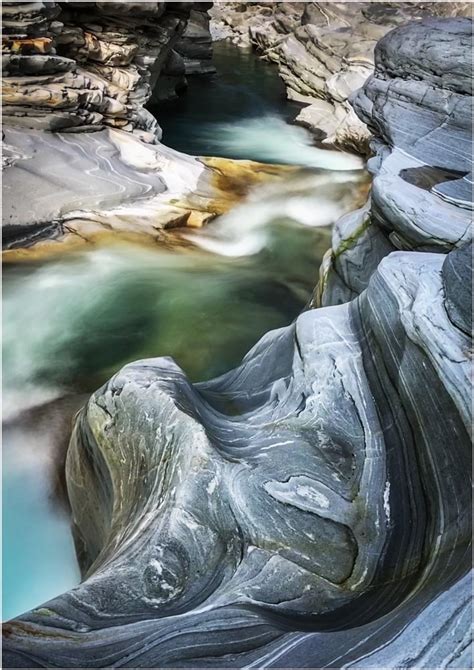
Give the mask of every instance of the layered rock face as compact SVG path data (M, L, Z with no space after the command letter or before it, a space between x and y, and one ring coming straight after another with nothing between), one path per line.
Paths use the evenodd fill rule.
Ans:
M433 77L440 77L442 63L456 62L456 72L439 80L447 113L459 108L465 73L468 21L439 20L407 25L387 35L378 47L377 61L393 75L369 79L355 105L375 129L383 126L386 140L404 126L416 148L407 159L422 168L423 185L410 200L417 219L405 220L405 229L425 240L421 222L433 223L424 213L426 201L447 207L443 230L416 248L393 251L393 235L383 249L376 240L380 227L367 224L358 239L359 257L352 258L351 234L337 256L360 277L360 257L368 260L354 300L304 312L291 326L267 334L234 370L213 381L192 385L172 359L156 358L129 364L93 395L77 420L67 459L68 492L74 515L76 542L84 579L80 586L3 627L5 667L244 667L470 668L470 508L471 464L469 382L471 246L451 238L464 210L455 204L462 182L444 199L445 170L454 166L432 165L431 150L439 136L447 145L444 160L449 161L451 134L456 143L456 125L450 134L431 108L430 125L422 124L423 95L415 113L408 103L394 126L390 114L401 86L411 86L401 65L409 58L397 44L409 44L415 35L427 60L418 62L417 86L427 85L426 102L438 99ZM406 155L384 146L377 160L386 170ZM407 181L397 173L391 193L405 198ZM426 181L436 176L436 193L426 190ZM372 203L364 212L382 221ZM336 294L327 281L324 301ZM376 98L385 89L384 102Z
M412 19L433 15L446 16L471 15L471 3L442 2L430 3L330 2L280 3L216 3L211 12L214 23L213 31L216 38L228 37L240 45L255 45L264 57L278 64L280 74L286 85L289 98L308 103L296 119L312 130L324 143L367 154L370 135L366 127L355 114L349 102L350 94L361 86L373 70L373 55L375 44L387 31Z
M461 247L472 238L472 138L471 123L473 106L472 89L472 22L463 18L448 20L428 19L395 29L379 42L375 51L375 72L353 99L355 111L374 133L372 148L376 155L367 164L374 177L369 202L360 210L343 217L335 226L331 251L327 255L321 271L322 276L315 304L337 304L352 299L365 289L380 260L393 250L415 250L445 253Z
M121 2L66 2L8 3L2 3L3 29L3 242L9 256L15 259L47 254L89 242L112 232L137 239L163 240L163 229L178 226L199 226L234 203L244 180L248 187L266 175L272 177L276 170L248 163L205 162L179 153L160 144L161 131L155 118L144 107L154 90L159 99L172 97L178 84L190 70L208 71L211 51L207 14L209 3ZM219 186L226 179L226 188Z
M57 131L91 129L110 127L132 132L145 141L156 142L159 138L159 129L156 120L144 108L170 51L186 27L190 3L140 2L125 3L121 2L69 3L41 2L37 3L3 3L4 59L3 119L6 124L29 128Z
M212 3L202 3L194 2L187 23L186 30L178 42L176 49L184 58L185 70L187 74L211 74L216 71L212 61L212 39L210 33L210 18L207 11L212 7Z

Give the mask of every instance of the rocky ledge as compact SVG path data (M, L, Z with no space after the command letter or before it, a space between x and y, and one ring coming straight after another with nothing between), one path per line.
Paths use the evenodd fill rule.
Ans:
M335 225L332 246L323 263L320 282L314 304L330 305L348 301L360 294L366 287L380 260L393 251L414 250L447 253L463 246L472 239L472 136L471 123L473 106L472 89L472 22L465 18L443 20L430 18L395 29L379 42L375 51L375 71L361 90L353 96L354 110L373 132L372 150L375 154L367 164L374 177L369 200L363 208L344 217Z
M5 124L40 130L76 132L110 127L131 132L146 142L157 142L162 134L155 119L144 107L154 90L160 89L159 78L177 67L172 61L182 59L179 53L189 54L194 49L196 58L211 59L209 32L206 3L166 2L39 2L33 3L3 2L2 7L3 29L3 120ZM200 32L195 27L199 22Z
M3 96L2 101L3 237L4 257L14 260L42 256L103 238L111 232L137 240L164 240L166 229L178 226L199 226L225 211L255 183L278 175L278 168L244 161L200 160L174 151L159 143L162 129L144 106L152 94L158 99L173 97L187 72L211 72L210 60L212 51L207 12L210 3L142 2L4 2L2 6L3 30Z
M167 234L167 230L177 227L200 227L216 216L224 213L239 200L257 183L282 178L290 168L216 158L200 159L180 153L161 144L148 144L126 131L109 128L87 133L57 133L3 126L3 260L18 260L44 257L92 243L99 243L106 238L131 240L146 243L175 243ZM19 198L18 193L28 193L28 198Z
M255 46L263 57L277 64L280 74L286 85L289 98L306 103L296 120L311 130L323 143L367 154L370 133L354 112L349 101L350 95L361 86L374 69L373 55L375 44L391 29L408 21L433 15L446 16L471 15L472 5L466 2L316 2L296 3L274 2L250 3L227 2L215 3L211 11L214 39L230 39L240 46Z
M356 97L355 107L378 135L380 176L393 179L389 193L398 200L374 197L363 213L373 222L352 233L331 257L332 272L343 273L334 260L345 264L347 282L338 293L328 279L321 293L326 307L306 311L291 326L267 334L235 370L213 381L193 385L171 359L159 358L129 364L93 395L78 417L67 457L67 484L74 517L76 544L83 574L82 585L4 626L4 667L227 667L470 668L471 458L469 388L471 245L461 242L466 203L464 196L464 157L456 150L465 94L468 20L429 20L395 29L378 44L375 74ZM415 38L419 47L416 71L408 47ZM427 94L406 96L414 80ZM444 151L433 152L437 141Z

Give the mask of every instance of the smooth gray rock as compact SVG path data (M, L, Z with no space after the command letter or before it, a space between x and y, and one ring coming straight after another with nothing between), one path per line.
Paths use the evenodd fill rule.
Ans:
M449 666L468 637L467 581L455 586L470 568L470 426L468 336L449 319L445 308L441 254L395 252L382 261L361 297L348 304L304 312L292 326L266 335L237 369L213 381L193 386L171 359L151 359L128 365L92 397L78 419L67 457L67 481L84 581L80 586L5 626L4 667L63 667L241 667L245 665L311 667L367 667L367 658L384 659L384 667L430 667L433 658ZM454 270L464 260L452 254Z
M431 18L409 24L393 30L378 43L375 52L375 72L353 100L356 111L372 130L391 146L396 146L426 164L450 170L470 172L472 164L471 120L472 116L472 69L471 65L472 41L472 21L466 18L440 19ZM412 64L416 57L418 67Z
M347 217L336 224L333 236L332 253L314 300L315 305L337 304L352 299L365 288L371 275L383 256L395 249L446 253L469 242L472 237L472 182L468 174L471 170L472 139L471 124L472 97L469 92L472 86L472 72L469 66L472 40L472 22L466 18L443 19L429 18L398 27L381 39L376 48L375 72L352 99L355 110L374 132L372 147L376 155L367 164L374 176L364 228L354 213L349 226ZM417 65L413 65L415 42L417 46ZM452 65L453 78L450 84L448 68Z
M81 240L85 243L95 235L110 231L127 232L156 238L158 231L171 225L185 225L194 211L196 217L211 216L225 195L216 183L215 173L197 158L182 154L161 144L144 143L132 133L108 128L101 131L76 133L55 133L4 127L2 188L3 204L3 247L9 249L32 247L39 242L63 242L74 236L76 242Z
M447 256L443 266L443 280L446 297L446 307L449 317L455 325L469 335L472 333L472 262L473 248L471 242L458 249Z
M211 11L213 30L217 37L231 40L240 46L256 46L262 57L276 63L287 88L288 97L306 104L296 121L312 130L323 143L365 154L369 152L370 132L354 112L349 102L351 94L361 87L374 68L374 48L378 40L393 28L414 19L433 16L470 16L472 8L468 2L304 2L240 3L239 2L216 3ZM437 34L432 37L438 42L434 49L429 42L420 43L414 30L412 37L401 38L385 56L388 65L406 62L414 77L421 79L429 72L432 62L436 62L436 80L442 88L443 81L451 81L451 90L457 91L469 84L469 56L465 48L460 56L451 50L450 58L444 58L442 66L438 61L445 51L444 37ZM394 111L393 125L398 120Z

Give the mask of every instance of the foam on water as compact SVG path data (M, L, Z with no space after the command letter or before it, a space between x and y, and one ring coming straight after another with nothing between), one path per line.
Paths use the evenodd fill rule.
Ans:
M203 126L198 130L198 137L202 142L203 147L211 143L218 153L230 153L236 158L246 159L251 158L256 161L294 165L329 170L361 170L365 166L359 157L343 152L326 150L316 147L311 133L302 127L288 123L275 113L257 116L227 123L214 123Z
M353 207L354 191L360 176L360 159L315 147L308 131L284 121L296 117L297 109L285 97L285 88L274 67L226 43L215 44L214 55L219 75L214 78L190 78L188 93L174 106L154 110L164 131L164 143L188 154L230 157L303 166L313 171L289 174L284 183L263 187L237 209L191 237L198 248L172 251L133 247L93 248L49 263L6 268L4 276L3 349L3 412L8 423L3 432L4 520L3 534L4 618L36 606L77 583L79 577L68 520L55 495L54 478L58 475L74 415L86 394L97 388L126 362L149 356L171 355L194 381L214 377L234 366L266 331L288 324L305 307L316 282L319 264L330 243L329 224ZM144 154L125 158L146 167L149 158Z
M283 220L291 221L298 225L315 228L330 226L346 212L354 197L351 184L355 190L360 178L360 172L344 172L311 171L296 173L287 177L286 182L261 186L249 196L247 200L197 233L183 233L183 237L191 241L196 245L213 253L228 257L250 256L263 251L268 246L274 223Z

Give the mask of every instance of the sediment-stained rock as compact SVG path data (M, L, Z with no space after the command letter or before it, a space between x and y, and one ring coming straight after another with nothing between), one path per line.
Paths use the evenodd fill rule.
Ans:
M15 260L45 256L113 235L150 242L162 240L164 229L180 226L199 227L216 216L225 212L238 201L257 183L281 178L293 168L222 159L200 159L182 154L161 144L145 143L131 133L110 128L88 133L54 133L5 127L3 154L3 235L4 259ZM19 194L29 194L26 198L18 198Z
M296 119L311 130L325 143L347 149L367 153L370 133L354 112L349 101L350 95L361 86L373 70L373 53L376 42L388 31L410 20L430 16L471 16L471 3L441 2L416 3L392 2L323 2L291 3L278 2L274 3L216 3L212 11L214 38L228 38L243 46L255 45L264 57L276 63L290 98L307 103ZM411 52L411 60L418 60L419 46L412 42L407 50ZM448 63L443 66L449 71Z
M69 130L95 129L107 126L133 132L146 141L156 142L159 138L159 128L155 119L142 107L149 97L169 52L185 28L189 7L184 3L149 2L145 3L99 2L90 3L73 2L42 2L38 3L3 3L2 10L4 31L3 60L7 75L3 85L3 123L28 128L62 131Z
M197 227L223 212L261 179L273 179L282 168L247 162L201 160L178 153L159 143L162 134L157 121L145 107L153 92L155 100L171 99L186 85L185 72L209 73L212 49L207 12L210 3L120 2L7 2L2 5L3 26L3 155L3 241L7 258L15 260L42 256L107 236L113 231L136 241L146 237L163 241L163 229L179 226Z
M212 50L208 26L207 3L196 3L150 2L64 2L7 3L2 4L3 29L3 123L27 128L74 132L111 127L131 132L147 142L158 142L161 133L157 120L143 107L156 88L156 97L163 99L169 90L169 76L176 76L176 60L171 57L173 48L194 59L195 70L201 62L210 62ZM211 72L210 65L200 64L200 72ZM163 70L164 81L158 81Z

